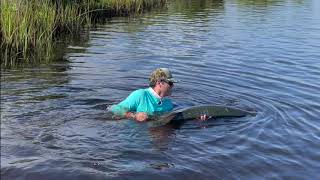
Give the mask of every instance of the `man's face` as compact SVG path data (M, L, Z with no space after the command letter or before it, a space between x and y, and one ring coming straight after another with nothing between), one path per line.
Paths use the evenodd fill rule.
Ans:
M174 85L172 82L166 81L162 81L162 89L165 96L170 96L172 93L172 89Z

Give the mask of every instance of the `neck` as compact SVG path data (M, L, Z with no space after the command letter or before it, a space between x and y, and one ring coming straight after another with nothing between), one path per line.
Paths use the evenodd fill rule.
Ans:
M164 98L164 95L160 89L156 87L152 88L154 91L161 99Z

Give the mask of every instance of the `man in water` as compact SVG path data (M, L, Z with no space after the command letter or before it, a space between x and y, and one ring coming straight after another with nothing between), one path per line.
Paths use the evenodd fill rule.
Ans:
M146 121L149 116L155 115L159 115L173 110L173 104L171 100L166 96L170 96L172 92L172 88L174 87L174 83L177 83L178 81L174 79L169 69L167 68L159 68L153 71L149 79L149 88L136 90L130 94L127 98L118 104L111 106L109 110L114 113L118 117L122 117L139 121ZM208 119L208 116L203 115L198 119L204 120Z

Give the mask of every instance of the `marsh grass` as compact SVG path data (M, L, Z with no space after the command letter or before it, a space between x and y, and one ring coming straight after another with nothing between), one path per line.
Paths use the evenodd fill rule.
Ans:
M0 16L1 64L8 64L18 60L27 61L31 58L39 55L43 57L49 58L54 48L54 44L62 35L75 34L79 33L83 27L89 27L93 24L99 22L99 20L116 16L126 16L132 14L139 13L164 4L167 0L1 0L0 9Z

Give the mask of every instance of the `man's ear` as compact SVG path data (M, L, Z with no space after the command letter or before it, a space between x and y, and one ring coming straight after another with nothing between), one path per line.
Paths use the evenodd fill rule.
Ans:
M160 81L156 81L156 85L161 85L162 82Z

